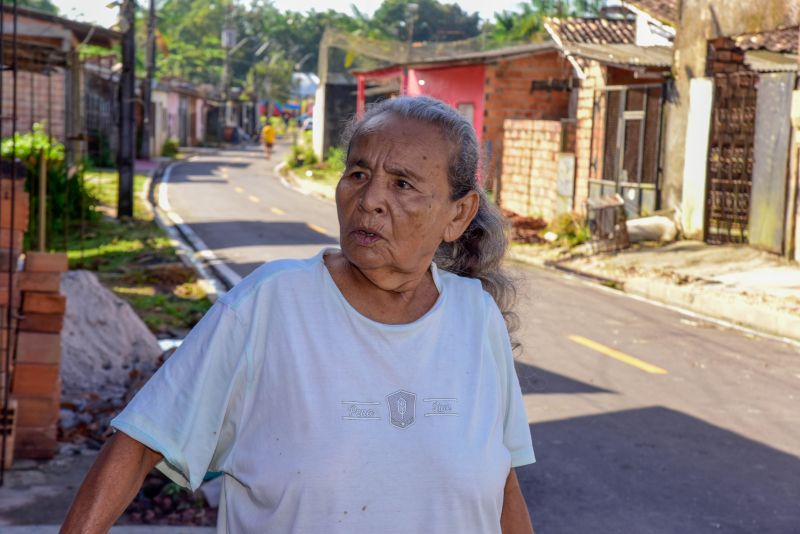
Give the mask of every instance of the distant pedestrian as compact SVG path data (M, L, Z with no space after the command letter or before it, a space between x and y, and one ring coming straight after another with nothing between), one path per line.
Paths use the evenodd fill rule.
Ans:
M273 125L268 121L266 121L261 131L261 140L264 146L265 156L267 160L271 159L272 154L276 136L276 131Z
M61 533L106 532L136 494L146 474L155 466L177 483L197 490L208 470L224 472L218 531L235 533L418 534L531 534L530 518L513 468L534 462L529 425L514 364L508 330L513 321L514 286L500 269L507 244L503 217L478 185L479 145L473 127L451 107L429 97L402 97L381 102L356 125L348 147L345 169L336 191L341 248L327 248L311 259L267 262L221 298L111 425L118 431L106 444L79 491Z

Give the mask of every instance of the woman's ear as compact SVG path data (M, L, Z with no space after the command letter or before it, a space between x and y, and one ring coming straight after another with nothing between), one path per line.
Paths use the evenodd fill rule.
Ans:
M474 218L478 211L480 203L480 196L477 191L472 190L462 197L455 201L454 212L454 216L445 229L443 239L446 242L453 242L460 238Z

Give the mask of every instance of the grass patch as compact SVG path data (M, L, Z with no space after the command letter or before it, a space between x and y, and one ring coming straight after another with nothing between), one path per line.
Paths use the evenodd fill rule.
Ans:
M197 323L211 305L194 272L181 263L167 236L156 224L149 206L143 196L148 177L142 175L134 175L134 217L121 221L111 216L116 213L118 182L116 171L94 170L86 173L85 181L87 188L99 201L97 208L104 215L96 222L84 224L83 232L75 227L68 237L70 268L94 270L103 284L131 305L145 323L156 335L164 337L182 336Z
M332 164L328 162L323 162L310 165L304 165L292 170L301 178L306 179L333 187L337 185L342 175L343 169L337 165Z

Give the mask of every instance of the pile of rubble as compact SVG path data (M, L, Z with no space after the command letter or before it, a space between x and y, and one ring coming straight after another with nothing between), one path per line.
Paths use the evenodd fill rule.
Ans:
M502 213L509 223L511 227L511 237L512 241L520 243L542 243L546 242L538 233L547 227L547 222L543 219L539 217L533 217L523 216L509 210L501 209Z
M81 454L82 450L97 451L111 435L110 421L117 415L172 353L174 349L163 351L157 340L129 305L100 284L95 275L87 271L71 271L62 277L62 292L68 296L62 341L61 375L63 380L58 433L58 440L74 454ZM125 521L136 524L212 526L216 524L217 510L209 505L202 492L193 493L174 484L159 472L153 471L146 479L141 489L125 513Z

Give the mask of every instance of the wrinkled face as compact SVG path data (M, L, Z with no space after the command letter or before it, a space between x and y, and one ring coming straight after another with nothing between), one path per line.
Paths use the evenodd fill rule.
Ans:
M452 201L447 172L451 144L435 126L414 120L401 118L391 113L384 113L370 120L351 143L344 173L337 187L336 196L342 250L346 258L362 271L381 270L398 273L418 273L427 270L434 253L444 239L452 240L452 221L456 214L456 202Z

